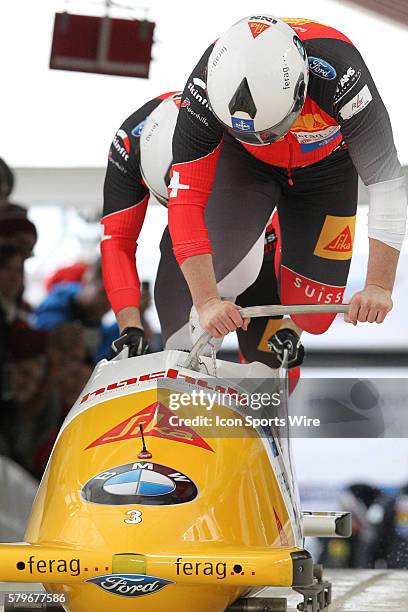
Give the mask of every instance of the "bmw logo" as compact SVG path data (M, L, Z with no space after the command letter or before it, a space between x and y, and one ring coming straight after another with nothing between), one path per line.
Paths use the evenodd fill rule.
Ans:
M108 505L174 505L191 501L196 498L198 491L193 481L185 475L169 467L151 462L137 462L119 466L105 471L91 478L84 486L81 492L82 499L89 502Z

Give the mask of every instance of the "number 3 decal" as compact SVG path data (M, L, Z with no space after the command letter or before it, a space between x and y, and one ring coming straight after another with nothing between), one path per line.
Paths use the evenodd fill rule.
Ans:
M131 516L123 521L128 524L137 524L142 522L142 512L138 510L130 510L126 512L126 516L127 515Z

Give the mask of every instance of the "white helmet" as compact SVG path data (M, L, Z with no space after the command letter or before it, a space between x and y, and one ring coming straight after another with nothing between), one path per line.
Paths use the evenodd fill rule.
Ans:
M259 15L245 18L235 24L217 40L208 61L207 80L207 92L209 101L214 114L235 138L247 144L258 145L270 144L285 135L300 113L305 100L308 81L308 63L304 45L292 28L281 20L269 15Z
M140 167L142 176L148 188L158 200L158 201L167 207L168 196L167 183L166 183L172 164L172 140L180 106L181 94L177 92L159 104L147 118L142 130L140 138Z

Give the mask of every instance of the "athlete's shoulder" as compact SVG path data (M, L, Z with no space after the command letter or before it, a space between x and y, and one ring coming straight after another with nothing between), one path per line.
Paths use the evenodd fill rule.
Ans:
M324 110L330 114L334 112L333 104L339 101L352 87L356 86L363 72L367 71L363 58L356 47L346 34L335 28L310 19L294 18L284 18L285 22L295 31L304 44L308 56L309 72L309 83L308 92L312 99L320 104Z
M331 26L307 19L285 19L303 42L305 46L308 58L310 79L309 92L311 93L317 88L320 94L328 95L332 99L340 79L348 80L352 76L361 72L363 61L358 50L346 34Z
M119 130L125 131L128 138L134 137L135 138L139 138L147 118L163 101L177 93L178 92L170 92L161 94L150 100L129 115L123 122Z
M282 18L297 34L302 41L312 40L317 38L326 39L337 39L352 44L351 41L344 33L329 25L323 24L314 20L303 18Z
M138 178L138 169L140 153L140 137L144 126L149 116L159 105L177 92L170 92L158 95L133 112L124 120L115 134L112 141L109 153L108 162L123 174L130 173Z

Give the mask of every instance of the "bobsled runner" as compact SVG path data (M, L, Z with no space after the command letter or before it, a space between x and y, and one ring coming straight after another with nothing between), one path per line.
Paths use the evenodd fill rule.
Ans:
M303 542L305 535L349 536L351 519L346 513L301 513L292 460L290 439L260 419L249 428L240 399L267 387L279 397L277 411L287 412L286 367L277 372L260 363L236 364L200 355L209 337L203 336L190 353L171 350L130 359L121 354L112 361L101 360L63 424L36 495L23 543L0 544L0 582L40 583L69 612L111 611L170 612L207 612L286 609L286 599L249 597L265 586L292 587L304 596L298 610L317 612L330 604L330 583L324 582ZM271 316L287 312L344 312L345 306L261 306L242 310L244 316Z

